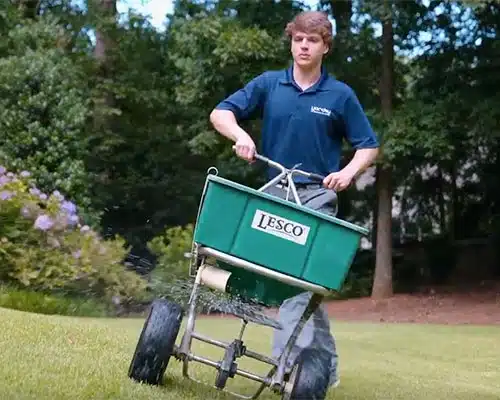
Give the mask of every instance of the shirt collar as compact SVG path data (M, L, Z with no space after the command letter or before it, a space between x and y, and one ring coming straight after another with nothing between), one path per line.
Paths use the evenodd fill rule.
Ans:
M329 81L330 77L327 70L326 70L325 66L321 66L321 75L319 80L311 87L306 91L326 91L331 90L331 86ZM284 71L284 76L280 79L280 83L294 86L299 89L300 89L293 79L293 65L292 65Z

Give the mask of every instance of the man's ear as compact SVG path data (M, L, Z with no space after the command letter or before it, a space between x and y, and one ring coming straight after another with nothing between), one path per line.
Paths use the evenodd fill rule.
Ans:
M332 51L333 47L333 41L329 41L331 42L328 44L325 43L326 51L325 49L324 54L326 54Z

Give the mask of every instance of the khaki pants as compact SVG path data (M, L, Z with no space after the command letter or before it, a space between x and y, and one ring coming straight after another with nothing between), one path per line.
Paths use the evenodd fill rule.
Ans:
M329 367L320 368L316 370L329 370L329 379L330 385L334 385L338 379L338 356L334 337L331 333L329 318L324 308L321 304L311 318L307 321L298 337L287 363L288 371L292 368L296 359L304 349L319 351L321 362L329 362ZM307 292L285 300L279 308L278 319L284 330L275 330L272 349L273 357L277 358L281 355L292 332L304 311L312 294ZM310 208L329 215L335 216L338 210L336 193L332 190L328 190L317 184L304 187L296 187L299 197L303 206ZM265 192L284 199L286 198L286 190L278 187L269 187ZM290 190L288 200L295 202L293 195Z

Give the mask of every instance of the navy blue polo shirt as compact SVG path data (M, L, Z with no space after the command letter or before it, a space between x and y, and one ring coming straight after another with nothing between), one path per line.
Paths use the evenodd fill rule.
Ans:
M288 69L279 71L268 71L258 76L217 105L216 109L231 110L238 121L258 116L262 118L262 133L261 154L289 168L301 163L300 169L326 176L330 173L338 171L341 157L342 141L346 139L354 149L379 147L377 138L354 91L347 85L331 77L323 67L321 77L315 85L304 91L293 80L293 66ZM272 167L269 171L269 180L280 172ZM298 183L306 180L296 174L295 179Z

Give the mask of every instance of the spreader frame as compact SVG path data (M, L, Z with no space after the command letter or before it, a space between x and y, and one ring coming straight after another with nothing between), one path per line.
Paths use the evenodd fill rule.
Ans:
M243 399L256 399L266 387L282 396L282 400L289 400L300 372L300 365L296 363L291 370L287 371L287 362L295 343L305 324L324 299L336 293L341 285L359 244L359 236L369 233L363 228L303 207L293 177L299 175L321 183L325 177L300 170L295 166L289 169L256 153L256 158L281 172L256 191L226 180L211 178L219 172L214 168L210 169L202 193L191 250L186 256L190 259L189 274L194 280L187 307L187 322L179 344L174 345L171 355L181 362L183 376L198 383L214 387ZM212 271L233 274L226 266L232 266L238 271L246 270L255 277L259 276L298 290L311 293L309 301L285 346L283 353L277 358L266 356L245 347L243 337L246 326L250 322L282 330L280 323L263 314L257 316L245 311L231 313L243 321L238 337L231 342L222 341L196 331L197 307L201 285L216 290L228 291L228 281L214 283L207 279L205 273ZM241 199L240 192L262 202L259 208L281 207L295 219L310 224L311 235L298 244L304 247L294 247L284 239L276 239L276 231L273 237L251 230L249 235L264 240L269 240L267 248L285 248L301 252L303 266L294 265L295 271L288 273L285 262L281 267L252 261L252 254L246 259L237 255L246 247L246 242L240 244L236 251L224 251L207 244L211 239L211 223L218 224L217 218L204 218L205 205L212 214L211 206L220 211L220 203L231 200L231 196ZM228 379L237 375L261 384L253 395L245 395L225 389ZM193 339L225 349L224 357L219 361L195 354L192 350ZM212 367L217 371L213 385L197 380L189 372L189 362L196 362ZM239 368L236 360L242 357L252 358L270 366L269 372L264 376ZM336 255L329 246L336 246L347 254L334 260L339 275L333 280L318 265ZM240 200L237 220L244 229L249 229L249 213L254 213L247 201L243 204ZM274 185L279 185L286 190L285 199L279 199L263 192ZM212 198L207 207L207 194L212 184L211 189L220 187L222 192L227 188L227 197ZM231 223L231 216L225 216L232 226L234 239L225 241L233 244L238 236L238 226ZM311 249L313 240L318 237L322 240L315 256ZM315 225L317 219L323 226ZM296 260L287 255L292 263ZM304 275L310 279L301 279ZM323 280L329 284L321 284Z

